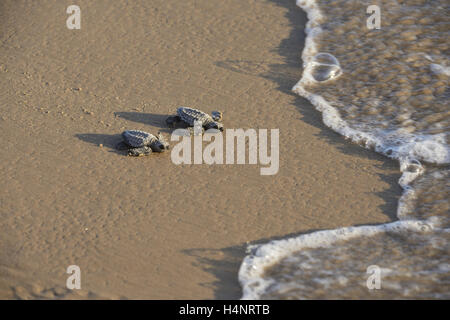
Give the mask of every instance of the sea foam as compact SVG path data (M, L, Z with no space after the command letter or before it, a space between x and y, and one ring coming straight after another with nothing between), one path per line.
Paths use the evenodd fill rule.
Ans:
M399 183L404 191L399 201L397 216L400 221L374 226L362 226L320 231L292 238L249 247L251 253L244 259L239 272L239 279L243 289L243 299L360 298L364 297L397 298L449 298L449 263L448 259L450 226L448 215L449 205L449 178L450 149L448 145L448 132L439 117L435 121L432 110L423 116L420 109L430 104L428 93L433 90L437 96L444 94L441 83L448 81L448 69L445 65L445 57L435 50L433 54L415 53L415 47L409 50L413 53L400 52L399 57L407 57L399 69L414 68L431 71L437 78L431 80L435 85L421 86L430 83L428 76L423 76L418 90L425 93L403 107L408 100L412 80L397 79L403 86L390 88L385 85L377 92L388 93L383 97L386 105L376 104L377 98L364 91L355 101L362 106L358 108L346 100L342 101L331 92L326 95L332 102L320 93L325 84L341 81L340 77L352 72L351 65L339 63L332 50L323 47L325 30L322 26L327 16L321 9L327 11L330 7L318 5L325 1L298 0L296 4L307 13L308 20L305 30L307 36L302 56L304 70L300 81L294 86L293 91L309 100L316 109L322 113L323 122L330 128L357 143L399 161L402 174ZM382 293L373 297L361 279L366 279L365 270L369 262L378 264L391 272L386 277ZM423 4L419 1L413 1L412 7L396 7L392 9L406 29L387 31L387 36L409 38L418 34L408 29L408 16ZM376 110L364 113L365 103L385 108L388 112L381 113ZM345 36L339 39L345 42L346 32L352 36L356 33L350 29L342 32L337 28L332 31ZM430 120L412 119L411 113L415 112ZM334 10L339 10L340 4L350 5L341 1L334 1ZM316 71L325 58L325 67L337 67ZM436 17L436 24L446 19L442 14ZM424 103L414 108L413 103L421 99ZM354 5L363 9L366 1ZM388 47L385 60L392 57ZM433 41L424 36L423 43ZM420 18L426 25L428 17ZM347 113L348 117L342 118L341 112ZM351 75L345 80L351 84ZM429 164L440 165L430 169ZM372 78L366 78L368 83L372 83ZM346 52L341 52L340 57L346 56ZM381 4L393 4L383 0ZM350 23L344 17L342 23ZM397 19L395 15L386 18ZM333 30L328 23L327 30ZM373 35L366 33L367 39Z

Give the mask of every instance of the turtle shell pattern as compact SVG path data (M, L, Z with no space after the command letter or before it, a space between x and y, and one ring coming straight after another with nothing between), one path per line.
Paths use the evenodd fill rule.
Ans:
M158 139L157 137L149 133L143 131L137 130L127 130L122 133L122 136L126 144L127 144L132 147L137 148L148 146L153 143L159 140Z
M182 120L190 126L194 126L194 121L199 121L204 125L206 124L214 121L211 116L199 110L191 108L185 107L179 107L177 110L177 114L181 119Z

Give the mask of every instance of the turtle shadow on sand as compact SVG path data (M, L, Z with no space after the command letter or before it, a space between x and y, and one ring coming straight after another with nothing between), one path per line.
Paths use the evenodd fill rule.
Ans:
M206 128L213 125L217 129L223 130L222 125L214 120L208 115L195 109L185 108L178 108L184 110L179 116L147 113L129 112L116 112L114 116L152 126L159 128L157 137L148 132L133 129L124 131L122 134L112 134L114 135L87 133L74 135L79 139L97 146L110 149L110 152L115 152L121 154L126 150L128 155L138 156L147 155L153 152L163 152L169 148L169 143L161 133L164 132L174 135L189 136L195 133L194 129L190 126L195 119L199 118L203 119ZM212 116L221 117L222 113L215 111ZM168 122L169 118L179 118L171 123ZM192 129L179 131L175 129ZM181 119L180 116L188 118Z
M85 142L90 143L98 147L102 145L102 147L108 149L109 152L114 152L119 154L126 155L126 153L124 150L120 150L116 147L123 141L121 134L101 134L87 133L82 134L76 134L75 136L79 139Z
M128 155L123 145L123 138L121 133L112 134L81 133L74 136L83 141L92 144L98 147L102 146L104 148L108 149L108 151L123 155ZM129 112L116 112L113 114L117 117L127 120L157 127L159 132L169 133L172 131L167 125L165 121L169 116L168 114L155 114L151 113Z
M111 152L123 155L135 155L133 156L147 155L151 153L157 153L165 151L160 151L156 146L152 146L148 145L144 147L139 146L134 146L136 151L134 154L130 154L130 145L124 142L124 134L98 134L86 133L84 134L76 134L75 136L82 141L90 143L98 147L104 148ZM166 150L170 148L163 136L157 141L162 141L165 147L161 148ZM133 132L132 130L126 132Z
M168 127L166 123L166 119L171 115L167 114L144 113L138 112L116 112L113 114L117 117L127 120L148 125L159 128L158 132L159 131L166 133L172 131Z

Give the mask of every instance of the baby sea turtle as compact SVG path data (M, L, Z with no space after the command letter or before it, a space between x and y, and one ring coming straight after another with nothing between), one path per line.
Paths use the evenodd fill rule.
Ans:
M116 147L121 150L128 150L128 156L143 156L151 154L153 152L163 152L168 149L169 149L169 145L164 139L160 132L158 133L158 137L146 132L138 130L127 130L122 133L123 142L119 143L120 144Z
M223 132L223 125L219 122L222 118L222 113L218 111L213 111L211 116L204 112L193 108L185 107L179 107L176 112L177 114L173 116L169 116L166 120L167 125L170 127L174 127L176 123L182 122L190 128L194 127L194 123L197 121L201 123L204 130L213 129L217 129Z

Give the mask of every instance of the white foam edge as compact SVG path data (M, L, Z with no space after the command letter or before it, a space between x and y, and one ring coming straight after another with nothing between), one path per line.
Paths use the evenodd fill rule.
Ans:
M368 237L376 235L385 232L405 232L409 231L422 232L428 232L432 230L433 226L418 220L408 220L404 221L398 221L380 225L370 226L347 227L331 230L318 231L308 234L304 234L297 237L281 240L272 241L263 245L251 248L254 252L244 258L239 271L239 280L243 289L243 294L242 299L247 300L258 299L272 283L271 280L264 279L263 275L266 269L280 260L293 254L303 249L310 248L328 247L337 241L348 240L361 236Z

